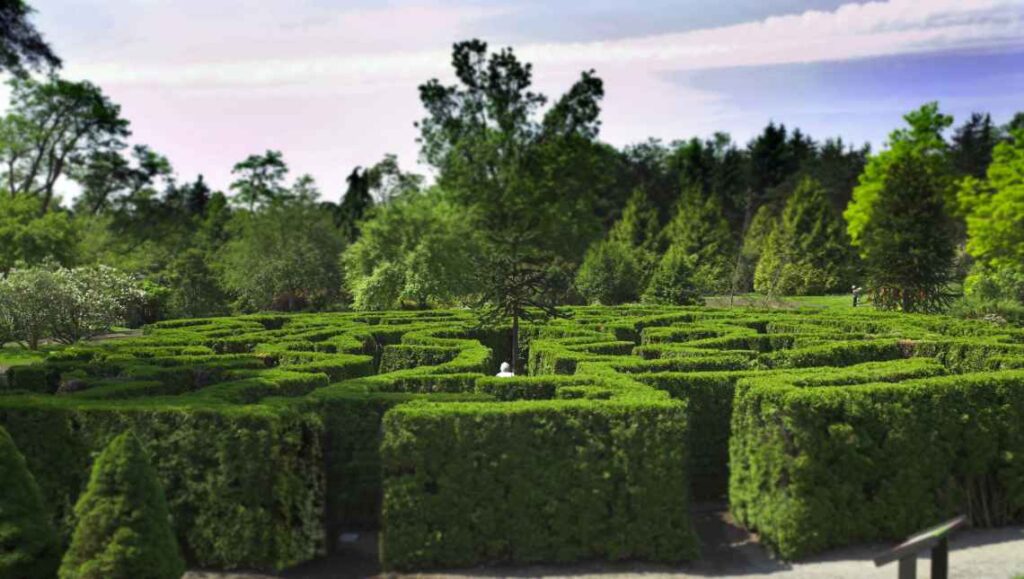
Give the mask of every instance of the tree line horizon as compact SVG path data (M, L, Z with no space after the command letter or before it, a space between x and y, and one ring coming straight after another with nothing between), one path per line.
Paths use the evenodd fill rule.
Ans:
M518 321L555 314L557 306L587 303L697 304L705 296L757 292L769 296L843 293L862 285L877 308L935 312L971 298L964 310L1016 317L1024 300L1024 211L1021 207L1024 111L1000 127L986 113L974 113L958 125L933 102L909 113L879 152L832 137L822 141L773 121L744 146L725 133L664 143L654 139L618 148L599 140L604 82L590 69L554 101L531 90L533 69L508 47L492 53L484 41L468 40L452 46L453 86L433 78L418 87L425 115L417 124L421 160L436 171L435 183L400 168L394 155L352 171L340 202L324 201L312 176L291 178L283 153L275 150L253 154L234 165L230 194L211 190L202 178L179 181L169 159L145 145L127 146L130 123L96 84L15 71L9 108L0 122L0 275L9 287L23 274L23 292L58 270L105 265L136 278L145 297L131 308L133 322L267 310L385 309L460 306L479 307L485 319ZM76 182L81 193L67 205L57 194L59 181ZM17 326L16 306L7 305L7 327Z

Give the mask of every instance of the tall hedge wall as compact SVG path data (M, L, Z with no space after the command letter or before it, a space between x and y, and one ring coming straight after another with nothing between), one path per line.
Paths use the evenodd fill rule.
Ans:
M851 542L895 537L958 509L968 511L976 524L991 525L1020 520L1020 392L1024 365L1024 330L930 316L900 316L863 310L836 312L622 306L566 309L567 317L524 326L522 343L531 374L509 379L492 377L510 342L501 328L481 329L472 312L452 311L263 315L166 322L147 327L142 337L56 349L40 364L11 368L0 385L0 421L22 450L66 542L70 509L83 487L95 453L117 434L131 429L154 458L184 554L193 565L224 568L283 568L320 556L344 530L381 528L382 563L396 569L495 563L634 558L670 562L697 555L688 513L691 498L719 501L727 496L735 516L788 558Z

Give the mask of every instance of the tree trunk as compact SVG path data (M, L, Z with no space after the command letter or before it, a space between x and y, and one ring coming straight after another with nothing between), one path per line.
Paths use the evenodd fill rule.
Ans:
M519 361L519 315L513 315L512 336L512 356L511 365L513 374L518 375L520 374Z

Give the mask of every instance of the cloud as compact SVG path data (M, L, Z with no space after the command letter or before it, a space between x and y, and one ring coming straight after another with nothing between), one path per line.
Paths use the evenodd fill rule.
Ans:
M833 11L813 11L723 27L610 41L530 44L516 48L525 58L544 70L594 68L600 70L641 67L650 72L843 60L886 55L970 48L996 48L1024 44L1024 2L1017 0L895 0L844 5ZM268 55L257 59L232 49L233 58L211 53L207 59L126 66L119 61L72 64L73 73L101 82L196 87L272 87L291 84L335 90L358 90L399 85L446 73L448 58L446 41L457 34L472 35L474 24L501 14L509 8L446 7L439 5L402 5L383 9L348 10L308 20L285 22L261 32L260 43L269 48L293 44L286 50L258 51ZM242 40L256 35L248 24L228 37ZM412 45L432 48L408 49Z

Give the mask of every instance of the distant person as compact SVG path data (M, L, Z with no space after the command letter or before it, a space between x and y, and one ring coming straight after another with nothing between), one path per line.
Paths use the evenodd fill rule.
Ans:
M854 284L851 289L852 293L852 304L854 308L858 306L859 299L862 289Z
M516 375L512 371L511 365L507 362L503 362L500 367L500 372L495 376L505 378L509 377L513 377Z

